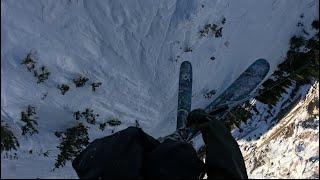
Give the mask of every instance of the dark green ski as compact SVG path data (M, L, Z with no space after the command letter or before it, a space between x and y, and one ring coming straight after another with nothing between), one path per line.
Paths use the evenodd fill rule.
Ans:
M192 86L192 67L190 62L186 61L182 62L182 63L180 67L179 80L178 102L177 115L177 127L176 125L177 130L183 128L185 128L186 123L186 119L191 109Z

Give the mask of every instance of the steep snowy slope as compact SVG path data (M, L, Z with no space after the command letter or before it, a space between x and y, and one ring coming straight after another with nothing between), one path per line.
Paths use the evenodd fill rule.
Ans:
M191 61L193 68L193 91L192 108L204 107L228 86L242 72L258 58L266 58L271 66L270 74L283 59L288 47L289 38L298 31L296 26L299 21L300 15L304 13L303 22L308 25L317 16L319 4L317 0L263 0L259 1L211 0L166 0L162 1L150 0L116 0L112 1L88 0L51 1L47 0L1 0L1 119L10 125L19 140L18 160L10 160L1 155L1 177L33 178L40 177L50 178L77 177L70 164L51 173L58 150L56 146L60 143L53 133L74 126L75 122L72 112L91 108L100 115L97 121L103 123L107 117L118 117L123 122L115 131L131 126L137 119L143 129L155 137L163 136L174 131L176 114L179 66L183 60ZM21 135L20 113L30 104L37 107L39 134L26 138ZM51 73L48 80L41 84L37 84L35 77L20 64L31 50L36 51L38 55L38 66L45 65ZM83 74L89 78L89 82L99 81L103 84L94 93L89 85L77 89L71 80L79 74ZM217 38L210 34L201 38L199 32L207 23L215 23L222 27L222 37ZM90 140L110 134L113 128L108 128L103 132L93 125L89 132ZM56 85L67 83L71 89L62 96ZM204 98L202 94L214 89L218 93L210 99ZM42 157L37 154L50 150L49 157ZM220 23L224 16L226 20L225 24ZM46 92L47 96L44 100L40 99ZM185 52L190 47L192 52Z
M252 140L248 141L249 134L241 138L238 142L243 153L250 178L313 178L311 179L319 178L319 83L315 83L311 88L307 86L303 89L302 96L289 111L284 114L278 116L283 116L277 125L273 127L266 133L262 135L254 136L251 134ZM257 127L262 127L261 124L266 123L262 121ZM269 118L266 122L271 120ZM259 131L264 130L260 128Z

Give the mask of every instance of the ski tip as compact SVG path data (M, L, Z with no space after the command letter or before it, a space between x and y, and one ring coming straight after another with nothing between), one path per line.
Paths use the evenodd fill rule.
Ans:
M269 72L270 66L270 65L268 61L266 59L260 58L261 59L257 59L255 62L255 64L258 64L266 67L266 68Z
M256 60L255 63L262 64L268 64L269 65L268 61L262 58L260 58Z
M188 61L183 61L181 64L181 66L191 66L191 63Z

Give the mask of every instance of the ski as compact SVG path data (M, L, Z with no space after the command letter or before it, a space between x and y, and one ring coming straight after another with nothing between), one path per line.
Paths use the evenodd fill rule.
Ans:
M176 131L173 133L164 137L160 137L158 138L159 142L163 142L166 139L172 139L181 141L185 141L187 138L186 123L187 117L191 109L192 87L192 67L190 62L188 61L183 61L180 66L179 77L178 98L177 114L176 123Z
M239 101L249 96L252 91L258 87L258 86L263 80L269 71L270 67L269 63L264 59L258 59L252 64L222 93L212 102L205 108L205 111L209 113L215 110L215 108L221 105L226 104L233 102Z
M179 82L178 99L177 118L177 123L176 130L180 129L185 128L186 124L186 120L189 112L190 112L191 108L192 87L192 67L190 62L186 61L183 61L180 67L179 78Z
M205 108L205 111L211 115L218 115L222 117L226 111L256 96L256 93L252 93L258 86L263 80L269 72L270 66L268 62L264 59L258 59L245 70L233 83ZM189 141L199 134L200 132L194 129L188 129L187 132L188 136L187 141Z

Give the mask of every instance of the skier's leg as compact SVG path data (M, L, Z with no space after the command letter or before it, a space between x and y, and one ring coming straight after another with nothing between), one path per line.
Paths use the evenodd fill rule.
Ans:
M193 126L199 128L206 146L206 161L208 177L215 178L213 177L247 178L246 168L244 162L242 154L237 143L231 134L222 122L210 118L207 113L203 110L195 110L190 112L188 118L188 126Z
M104 179L113 178L126 178L136 179L141 177L141 170L146 154L150 152L159 145L159 142L152 137L143 132L140 128L132 127L127 128L112 135L99 139L97 139L90 143L87 148L80 153L73 161L72 165L75 170L80 178L98 178L100 177Z
M178 141L167 139L158 146L147 156L145 173L144 176L145 177L153 179L198 179L204 172L204 163L198 158L195 150L190 143L182 142Z

